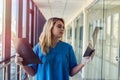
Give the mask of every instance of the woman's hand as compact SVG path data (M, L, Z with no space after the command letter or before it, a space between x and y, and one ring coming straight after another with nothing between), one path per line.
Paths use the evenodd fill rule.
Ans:
M17 53L15 57L15 63L22 66L23 64L22 65L23 60L22 56L21 58L20 55Z
M93 52L91 56L83 57L81 61L81 63L74 67L72 69L70 73L71 76L73 76L77 73L83 68L85 64L89 63L93 58L95 53Z
M88 63L93 59L95 52L93 52L91 56L83 57L81 63L82 64L84 65Z
M19 65L24 69L26 73L32 76L34 76L36 72L35 71L34 69L29 66L23 66L22 61L23 63L23 59L24 58L20 57L21 56L17 53L15 57L15 63Z

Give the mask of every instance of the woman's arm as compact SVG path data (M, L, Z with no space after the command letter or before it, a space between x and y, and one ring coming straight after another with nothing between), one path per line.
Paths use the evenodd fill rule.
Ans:
M71 76L73 76L77 73L84 67L86 63L90 62L93 58L94 54L92 55L87 57L83 57L81 63L74 67L72 69L70 73Z
M34 76L36 72L35 71L32 67L28 66L22 66L22 67L26 73L32 76Z
M84 67L84 64L81 63L79 64L73 68L72 69L70 73L70 76L74 76L76 74Z
M34 76L36 72L35 71L32 67L28 66L23 66L22 61L23 63L23 58L19 56L21 55L17 54L16 53L15 59L15 63L19 65L24 69L26 73L32 76Z

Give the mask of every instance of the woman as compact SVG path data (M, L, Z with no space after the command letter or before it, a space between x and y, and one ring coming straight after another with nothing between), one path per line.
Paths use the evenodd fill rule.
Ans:
M77 64L73 49L71 45L62 41L61 40L62 37L65 29L65 24L63 19L61 18L53 17L48 20L44 26L44 27L39 39L39 43L33 48L34 53L41 59L42 63L43 64L30 64L26 66L23 66L22 64L23 58L18 55L15 58L15 62L20 65L22 66L26 73L33 76L34 75L36 76L36 80L69 80L69 75L72 76L79 72L85 64L91 60L91 57L87 57L83 58L80 64Z

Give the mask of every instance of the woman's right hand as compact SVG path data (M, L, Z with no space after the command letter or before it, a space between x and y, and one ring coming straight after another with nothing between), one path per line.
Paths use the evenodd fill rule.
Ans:
M23 60L22 56L21 58L20 55L17 53L15 57L15 63L18 65L22 66L23 64L22 65Z

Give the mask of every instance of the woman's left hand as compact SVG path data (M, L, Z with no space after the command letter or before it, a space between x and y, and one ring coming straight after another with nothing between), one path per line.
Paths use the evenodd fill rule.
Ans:
M92 61L93 58L95 54L95 52L93 52L91 56L83 57L82 56L82 60L81 63L85 65L86 64Z

